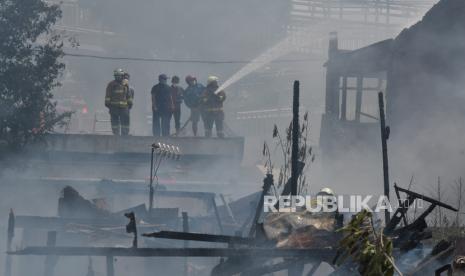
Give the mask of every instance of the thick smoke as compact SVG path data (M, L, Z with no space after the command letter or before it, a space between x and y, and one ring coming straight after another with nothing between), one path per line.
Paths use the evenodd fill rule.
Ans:
M438 177L442 177L447 187L451 182L463 175L465 157L464 153L465 145L462 138L465 133L465 127L463 120L465 113L464 105L465 101L465 39L463 35L465 31L465 19L462 15L465 11L465 5L464 1L444 0L435 5L423 18L420 22L405 30L395 39L391 67L388 73L388 113L392 129L393 169L405 173L408 168L424 182L433 184Z

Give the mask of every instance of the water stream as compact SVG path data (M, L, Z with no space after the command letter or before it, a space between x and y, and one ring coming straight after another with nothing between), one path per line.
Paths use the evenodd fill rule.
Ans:
M298 49L309 45L311 42L321 38L321 31L313 32L310 30L308 30L307 35L301 36L290 35L285 38L279 42L274 46L270 48L248 63L223 83L217 90L218 91L224 90L241 79L257 70L273 61L290 53ZM314 25L312 29L316 27Z

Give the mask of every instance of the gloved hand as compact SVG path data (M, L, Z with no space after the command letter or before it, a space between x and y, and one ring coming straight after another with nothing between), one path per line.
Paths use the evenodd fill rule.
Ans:
M221 91L216 94L217 100L221 102L225 100L225 95L223 91Z

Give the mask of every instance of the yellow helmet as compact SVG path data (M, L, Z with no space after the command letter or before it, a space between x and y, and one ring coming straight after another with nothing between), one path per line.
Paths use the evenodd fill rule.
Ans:
M215 76L209 76L207 80L207 85L210 85L211 83L218 82L219 78Z

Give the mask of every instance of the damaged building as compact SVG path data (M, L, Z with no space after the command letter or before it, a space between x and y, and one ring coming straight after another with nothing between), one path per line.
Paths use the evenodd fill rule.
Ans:
M373 152L380 149L379 127L378 92L384 92L387 122L391 131L389 143L393 152L394 164L398 163L401 170L404 164L409 164L412 171L421 167L434 167L434 162L440 162L452 159L458 162L463 162L463 145L458 138L463 135L464 100L463 91L465 77L464 72L464 30L464 1L441 1L424 15L421 21L404 30L394 38L381 41L359 49L347 50L339 49L337 33L330 34L329 58L326 64L326 103L320 135L320 145L328 161L338 163L337 159L359 161L365 164L372 162ZM449 172L460 173L460 165ZM337 168L342 168L346 162L341 161Z

